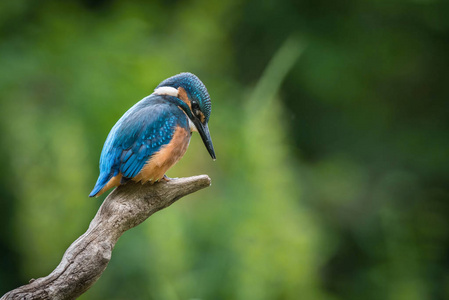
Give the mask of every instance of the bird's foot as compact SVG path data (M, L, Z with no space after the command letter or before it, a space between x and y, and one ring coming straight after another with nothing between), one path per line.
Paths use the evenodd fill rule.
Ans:
M171 178L166 175L165 175L159 180L162 181L167 182L171 181L172 178Z

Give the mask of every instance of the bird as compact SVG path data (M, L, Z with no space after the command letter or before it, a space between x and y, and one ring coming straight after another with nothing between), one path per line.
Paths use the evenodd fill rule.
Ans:
M124 184L130 180L144 184L148 182L152 184L162 180L171 180L164 174L183 157L188 147L193 132L198 132L210 156L215 161L216 157L209 130L208 123L211 112L211 103L209 94L205 86L197 76L188 72L175 75L162 81L154 90L152 94L144 98L131 107L117 122L112 128L107 137L101 153L99 165L100 173L96 183L89 197L97 197L111 188Z

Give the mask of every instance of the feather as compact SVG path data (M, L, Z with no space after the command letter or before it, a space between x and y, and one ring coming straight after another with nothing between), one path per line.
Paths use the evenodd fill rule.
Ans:
M100 176L97 182L97 185L93 192L98 191L114 176L120 172L126 178L132 178L136 176L151 157L161 149L164 145L168 144L173 136L176 126L188 127L188 121L186 116L179 107L166 100L166 96L152 94L140 101L127 111L114 126L108 136L103 149L100 160Z

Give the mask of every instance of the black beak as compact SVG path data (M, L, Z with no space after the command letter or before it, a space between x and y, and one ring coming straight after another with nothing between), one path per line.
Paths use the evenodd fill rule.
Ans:
M216 158L215 153L207 124L205 125L203 125L197 118L194 122L195 125L202 139L204 144L213 160L217 159Z

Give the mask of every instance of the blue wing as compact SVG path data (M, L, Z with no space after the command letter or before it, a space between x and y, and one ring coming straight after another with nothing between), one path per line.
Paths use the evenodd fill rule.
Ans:
M175 131L177 124L187 126L187 118L183 112L175 105L163 100L161 96L152 95L139 102L126 112L118 122L113 127L107 138L103 148L100 160L100 175L96 184L90 196L96 195L106 184L109 180L120 172L125 179L133 178L139 173L150 157L171 140Z

